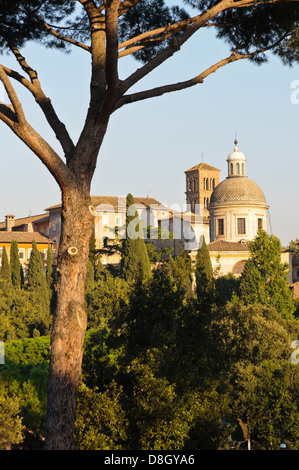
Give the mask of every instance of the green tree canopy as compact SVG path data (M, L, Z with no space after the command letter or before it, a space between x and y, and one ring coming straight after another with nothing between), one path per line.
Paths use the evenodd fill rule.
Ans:
M238 433L234 433L233 437L240 441L255 440L264 448L279 449L281 425L284 421L289 448L297 448L299 433L297 400L299 388L298 366L291 364L290 357L292 352L291 345L293 340L298 338L299 329L297 320L287 321L273 308L260 305L250 305L246 306L239 300L219 308L209 328L210 340L213 345L213 357L218 366L218 375L220 379L223 394L227 393L229 404L226 418L242 432L237 439Z
M287 279L289 267L281 262L281 247L280 240L273 235L268 235L265 231L260 230L257 236L249 245L250 253L250 257L246 263L241 277L239 290L241 299L247 304L260 304L268 307L272 306L285 318L291 318L295 309L291 291Z
M266 59L265 52L272 50L279 53L279 47L285 40L286 48L298 26L298 1L287 2L283 0L259 2L255 0L220 0L212 3L205 0L184 0L185 12L179 0L170 8L166 1L140 0L14 0L0 0L0 51L11 54L16 63L15 69L10 63L0 66L0 79L5 88L9 103L0 103L0 119L43 163L59 185L62 199L62 227L58 258L57 296L55 320L57 324L52 330L52 354L49 393L49 410L45 436L47 450L56 446L62 449L74 447L73 437L76 393L81 374L82 348L85 322L74 322L73 318L85 318L85 283L89 241L92 234L93 219L91 213L90 191L92 180L111 115L124 106L195 86L222 67L240 60L249 59L260 62ZM91 57L83 64L88 63L90 82L87 86L90 97L86 117L78 138L73 140L67 126L60 120L58 110L54 108L55 99L48 97L43 90L56 88L43 83L29 57L25 58L21 49L32 41L42 45L64 49L77 48ZM228 54L182 81L167 80L160 85L147 88L149 75L180 51L202 28L214 28L219 37L230 44L232 50ZM18 95L20 89L32 97L59 143L58 150L49 138L48 142L28 123L27 114L22 105L29 101ZM137 70L129 71L127 77L119 77L119 60L132 55L144 62ZM64 73L55 68L56 75L62 78ZM297 55L291 54L289 60L297 60ZM13 282L17 285L15 274L12 269ZM138 274L145 273L148 269L140 269ZM65 377L72 377L70 384Z

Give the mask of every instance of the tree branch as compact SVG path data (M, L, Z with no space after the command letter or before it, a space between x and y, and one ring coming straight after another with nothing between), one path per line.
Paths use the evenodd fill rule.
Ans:
M30 81L17 72L3 66L3 68L7 75L15 79L31 92L31 93L42 110L50 126L54 132L63 149L67 159L70 157L74 149L74 145L68 133L64 124L59 119L53 107L50 99L44 94L36 71L31 68L26 61L24 56L23 56L15 45L10 44L10 48L16 59L22 68L30 78Z
M140 0L124 0L121 4L118 10L118 15L121 16L125 14L128 11L142 1Z
M16 119L19 124L22 125L26 123L26 119L23 111L22 106L12 85L2 65L0 65L0 80L2 81L15 113Z
M172 32L174 35L177 31L200 18L201 15L197 15L197 16L175 23L149 31L147 31L124 42L119 44L119 49L123 49L128 47L147 38L154 36L162 35L163 33L167 33Z
M226 58L219 61L195 77L185 81L158 87L129 95L124 95L118 103L115 110L120 108L126 104L128 104L164 95L164 94L189 88L203 82L209 75L216 72L219 68L239 60L251 58L257 55L268 51L278 46L285 38L290 33L285 33L279 40L267 47L256 50L251 53L239 54L237 48Z
M110 92L113 92L117 87L119 82L118 73L118 23L117 25L118 17L118 11L120 0L107 0L105 12L106 20L106 78L108 87Z
M194 34L209 21L223 11L233 6L234 2L231 0L223 0L199 16L198 19L191 24L187 26L186 30L167 47L135 72L122 82L121 89L123 94L130 88L177 52L184 43ZM241 3L249 0L240 0Z
M90 52L90 47L85 44L68 37L64 36L60 34L52 28L52 27L42 20L43 24L48 31L48 32L61 41L69 43L89 52Z
M4 71L2 66L0 66L0 78L4 85L9 97L13 103L13 106L0 103L0 119L33 151L48 169L62 189L66 189L74 180L74 176L70 171L62 160L54 150L49 145L29 124L26 120L24 114L19 107L19 100L11 84Z
M65 191L77 182L76 175L74 175L55 151L27 122L25 126L15 126L13 130L16 135L33 151L50 172L60 187L62 191Z

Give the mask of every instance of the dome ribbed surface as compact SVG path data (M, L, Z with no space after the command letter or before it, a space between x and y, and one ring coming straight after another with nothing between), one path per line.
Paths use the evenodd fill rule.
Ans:
M217 185L211 196L210 203L209 207L213 206L212 207L223 204L227 205L231 203L238 205L242 204L246 205L250 204L259 205L266 205L266 200L263 192L258 185L248 178L243 176L244 177L232 177L228 178Z

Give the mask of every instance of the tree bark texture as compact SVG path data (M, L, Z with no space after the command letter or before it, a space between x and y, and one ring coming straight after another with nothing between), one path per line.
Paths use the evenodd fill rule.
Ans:
M90 194L83 194L76 189L62 195L62 232L58 255L57 292L57 304L53 322L51 341L50 377L48 391L48 404L45 435L45 450L70 450L75 448L73 437L75 417L77 388L81 377L81 369L84 337L87 322L85 310L85 283L89 250L89 243L92 231L93 219L90 209Z

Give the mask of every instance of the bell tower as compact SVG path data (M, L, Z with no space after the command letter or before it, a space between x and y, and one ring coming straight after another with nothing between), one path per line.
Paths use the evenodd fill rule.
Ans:
M203 162L185 171L186 179L186 201L188 209L193 213L201 215L205 219L209 218L209 213L208 209L211 196L215 188L219 183L220 170Z

